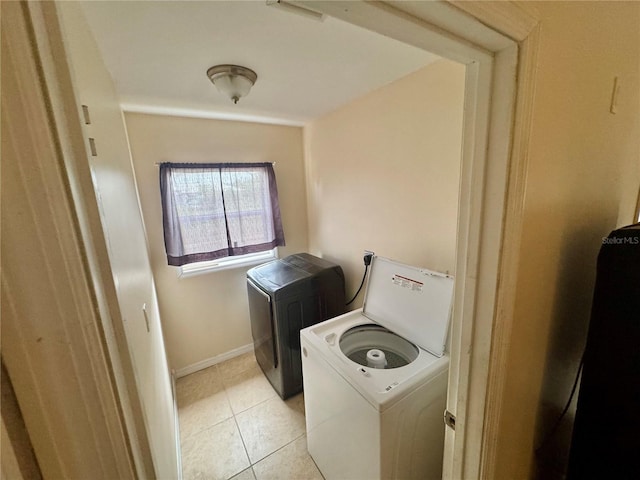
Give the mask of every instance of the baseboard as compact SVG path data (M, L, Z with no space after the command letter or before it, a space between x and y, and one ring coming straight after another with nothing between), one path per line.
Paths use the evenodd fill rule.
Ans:
M178 477L177 480L183 480L182 463L182 457L181 446L180 437L181 439L180 430L180 426L179 421L177 400L176 379L176 371L171 368L170 373L172 386L172 390L174 413L174 419L176 436L177 466Z
M209 367L230 359L251 351L253 351L253 344L251 343L216 356L212 357L174 371L176 378L179 378Z

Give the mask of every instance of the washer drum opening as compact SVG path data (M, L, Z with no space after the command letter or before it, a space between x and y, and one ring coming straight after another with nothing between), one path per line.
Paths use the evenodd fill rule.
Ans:
M384 368L388 369L397 368L407 365L415 360L419 354L418 348L410 342L380 325L372 324L366 324L350 328L341 337L339 343L341 350L349 359L358 364L374 368ZM380 356L377 351L383 352L384 362L378 361L371 363L372 356L379 360ZM374 350L373 355L369 352Z

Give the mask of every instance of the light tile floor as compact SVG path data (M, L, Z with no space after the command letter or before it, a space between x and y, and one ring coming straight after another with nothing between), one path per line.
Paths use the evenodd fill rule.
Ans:
M324 480L307 451L306 444L303 393L284 401L275 392L256 363L254 356L251 352L181 378L177 382L177 395L182 453L183 480L229 480Z

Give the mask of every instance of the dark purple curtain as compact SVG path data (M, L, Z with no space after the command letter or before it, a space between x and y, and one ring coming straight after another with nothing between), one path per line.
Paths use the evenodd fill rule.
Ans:
M160 168L160 181L165 247L169 265L179 266L191 263L269 250L285 244L277 192L275 174L271 163L222 163L200 164L161 163Z

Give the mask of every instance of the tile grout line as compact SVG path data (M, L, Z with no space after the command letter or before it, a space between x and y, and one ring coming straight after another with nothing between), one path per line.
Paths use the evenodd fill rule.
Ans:
M236 418L236 413L233 416L241 436L246 453L252 468L258 463L264 460L297 440L306 435L306 427L304 432L299 435L280 447L254 462L252 460L245 445L243 436ZM239 413L243 413L248 411L265 403L279 397L276 395L269 398ZM255 469L254 471L254 477L255 475Z
M244 439L235 415L233 415L234 422L236 426L238 432L245 452L246 457L249 463L249 466L234 475L234 476L250 468L252 472L255 479L255 472L253 469L253 465L246 446L245 441Z
M225 396L228 402L236 428L241 440L246 457L250 465L239 472L228 478L230 479L248 469L251 468L254 479L255 477L255 473L253 470L253 468L246 444L241 431L232 405L227 391L227 386L221 374L219 365L216 365L217 371L222 383Z
M301 437L306 435L306 431L305 433L303 433L297 437L296 437L284 445L275 450L267 455L263 457L254 463L253 462L252 467L258 463L264 460L278 452L291 444L301 438Z
M279 398L276 394L259 402L254 405L243 410L238 412L233 411L233 406L231 406L231 409L234 416L240 414L247 412L252 409L266 402L274 399L275 398Z
M233 416L241 414L250 410L274 398L278 397L277 392L274 391L274 394L270 397L263 400L249 407L237 412L234 409L230 399L229 402ZM220 372L220 365L222 364L217 364L218 370L223 386L226 393L227 385ZM250 368L243 370L228 378L234 378L243 374L250 370ZM259 370L262 375L264 375L259 365L255 361L255 365Z
M231 416L190 435L183 440L189 439L193 436L207 431L233 417L236 430L239 434L249 466L236 473L227 479L228 480L250 469L254 479L257 479L256 472L254 468L257 464L294 443L306 435L306 429L300 434L267 455L253 462L249 454L247 444L242 433L237 416L262 405L277 398L277 394L265 399L246 409L236 412L233 407L229 390L229 387L235 385L230 381L234 378L245 373L250 369L245 369L227 378L227 374L223 375L223 370L219 364L211 365L220 379L224 392L224 396L227 401L230 408ZM319 472L314 460L314 465ZM324 478L321 473L321 478Z
M229 397L226 392L226 387L221 377L219 369L217 365L213 365L207 368L215 367L216 375L220 378L220 382L222 385L222 390L228 403L230 411L232 415L226 418L224 418L212 424L191 433L184 438L180 438L180 442L186 441L192 437L207 431L216 426L221 424L226 421L230 420L234 415L234 414ZM180 423L180 408L178 405L178 420ZM213 392L214 394L218 392Z

